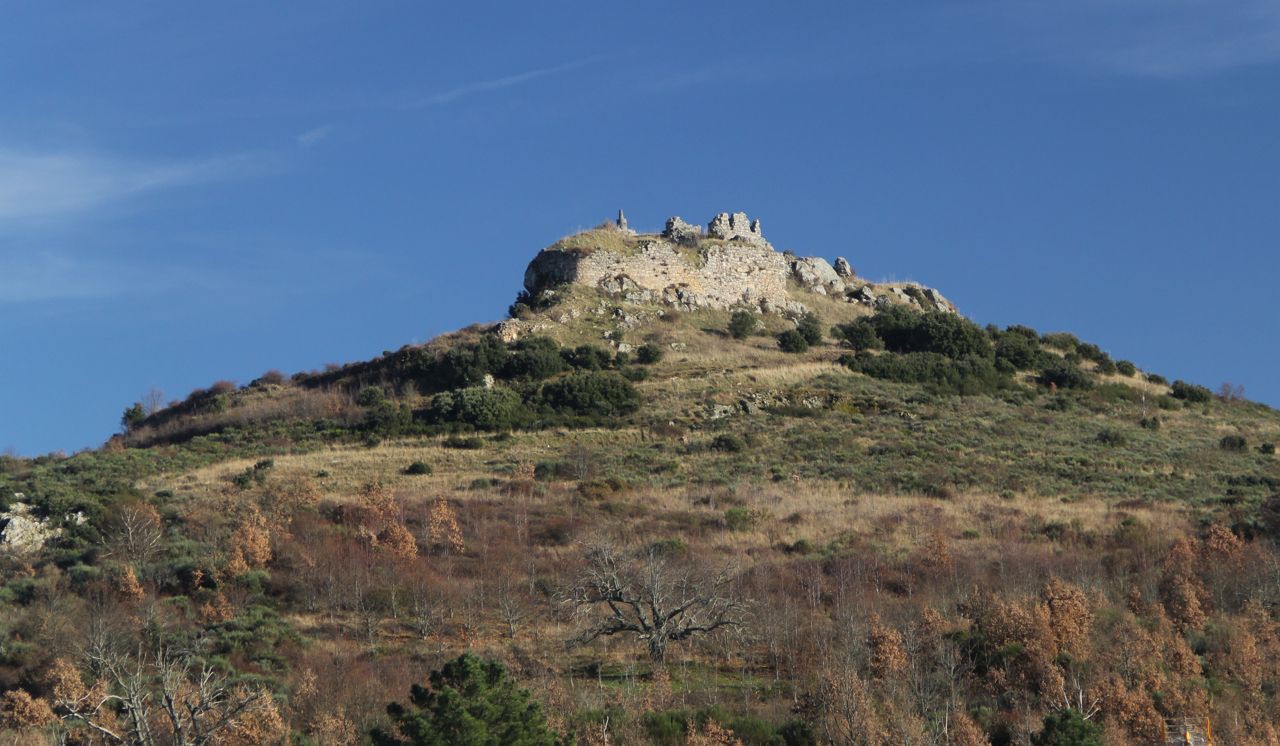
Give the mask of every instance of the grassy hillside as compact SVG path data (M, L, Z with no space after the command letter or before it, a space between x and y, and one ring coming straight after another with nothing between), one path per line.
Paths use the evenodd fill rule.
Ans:
M586 743L1023 743L1068 709L1080 711L1108 743L1160 743L1166 717L1210 717L1223 743L1277 743L1280 576L1280 416L1272 409L1143 372L1067 335L977 328L955 317L880 311L806 295L822 337L802 352L782 352L776 336L797 326L781 316L760 317L747 337L732 336L729 313L625 306L580 289L526 318L535 335L507 345L481 327L338 369L212 386L167 409L128 415L127 432L93 453L0 461L0 499L29 506L61 533L30 553L3 556L3 724L24 738L54 740L61 726L88 737L76 695L122 689L121 670L139 670L183 650L181 678L206 665L235 697L259 692L219 735L221 742L359 743L388 722L384 707L464 650L501 661L542 706L552 728ZM668 640L659 656L645 635L607 628L613 611L598 591L604 561L628 589L690 600L718 629ZM97 713L106 727L128 727L129 708Z

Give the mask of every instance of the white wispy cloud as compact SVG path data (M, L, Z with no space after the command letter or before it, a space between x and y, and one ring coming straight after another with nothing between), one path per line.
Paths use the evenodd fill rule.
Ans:
M306 131L300 134L295 138L299 147L306 148L310 148L315 146L330 136L333 132L335 128L332 124L325 124Z
M434 107L448 104L468 96L518 86L539 79L567 72L584 66L601 58L593 57L554 66L534 69L502 77L477 82L461 86L409 102L404 108L416 109Z
M1169 78L1212 74L1248 66L1280 62L1280 0L1030 0L999 0L979 7L979 12L1010 22L1018 44L1027 45L1050 58L1072 64L1082 64L1104 71L1126 75Z
M158 162L145 161L87 152L55 152L0 147L0 229L20 221L81 213L109 204L168 189L219 180L237 175L250 165L251 160L246 155L199 160Z
M144 263L120 258L83 256L77 253L49 250L11 249L0 252L0 305L60 301L106 299L128 295L133 297L155 293L186 292L205 287L217 274L217 268L200 268L153 262Z

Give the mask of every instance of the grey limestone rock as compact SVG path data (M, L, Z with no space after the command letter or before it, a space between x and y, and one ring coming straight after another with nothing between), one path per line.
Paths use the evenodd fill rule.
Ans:
M725 240L738 240L753 243L764 243L759 220L751 221L745 213L741 212L735 213L721 213L715 216L709 224L707 232L710 237Z
M688 223L678 216L671 216L666 222L662 237L670 241L678 243L692 243L702 236L702 228Z
M844 284L841 277L826 260L818 257L807 257L794 260L792 264L792 272L797 282L807 289L824 294L828 291L834 289L843 290Z

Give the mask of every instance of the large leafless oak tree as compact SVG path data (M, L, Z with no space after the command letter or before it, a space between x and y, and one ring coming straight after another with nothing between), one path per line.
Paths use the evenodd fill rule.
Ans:
M585 568L565 599L573 607L585 629L572 641L579 644L605 636L628 634L644 641L651 659L658 662L664 660L668 643L725 628L740 628L745 620L748 604L734 591L732 570L707 571L678 560L667 553L654 548L625 552L608 543L588 547Z

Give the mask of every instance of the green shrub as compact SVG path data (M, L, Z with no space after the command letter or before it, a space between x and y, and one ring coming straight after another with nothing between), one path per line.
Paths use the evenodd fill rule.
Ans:
M800 318L797 323L797 330L809 346L820 344L823 340L823 335L821 319L816 313L810 312L806 312Z
M717 435L712 441L710 445L712 450L734 453L741 452L746 449L747 444L743 438L737 435L728 433Z
M724 516L725 525L732 531L738 532L747 530L757 525L760 519L760 514L756 511L747 508L742 506L736 506L730 508L725 511Z
M1162 421L1158 416L1143 417L1139 422L1141 428L1153 431L1158 431L1162 425Z
M147 419L147 415L142 403L138 402L125 409L121 418L121 426L127 433L136 429Z
M490 430L512 427L525 413L521 397L511 389L499 386L488 388L477 386L439 394L433 400L428 411L429 417L437 422L466 424L479 429Z
M1116 373L1118 369L1117 365L1108 358L1097 363L1097 373L1104 375L1111 375Z
M1129 441L1128 435L1122 431L1111 429L1104 429L1094 438L1097 442L1103 445L1111 447L1120 447L1126 445Z
M995 355L997 361L1005 361L1016 370L1030 370L1036 368L1039 360L1041 351L1038 339L1015 333L1004 333L995 344Z
M398 405L394 402L387 400L383 400L368 408L362 423L362 428L367 434L375 436L393 436L402 434L412 426L413 419L412 412L407 404Z
M1101 349L1098 345L1090 343L1079 343L1074 350L1085 359L1097 363L1101 363L1110 361L1109 355Z
M887 350L900 353L931 352L954 358L969 356L989 357L992 353L991 341L986 331L961 315L936 311L917 313L900 306L889 306L870 317L870 322Z
M1012 383L1011 378L998 370L991 359L974 356L954 359L935 353L883 354L876 355L864 352L841 359L850 369L876 378L907 383L925 384L941 392L967 395L991 393L1007 387Z
M855 351L874 350L883 349L884 343L877 335L875 329L868 319L860 319L852 323L840 325L833 328L831 332L832 336L843 342L846 346Z
M526 338L517 343L514 350L510 354L501 371L508 377L532 380L543 380L565 370L567 365L558 344L550 338L533 336ZM584 346L574 351L575 355L579 353L584 357L583 364L588 366L597 359L590 347Z
M271 459L263 459L258 461L251 467L233 477L232 482L241 489L245 489L255 484L260 485L265 484L268 473L274 466L274 461Z
M733 312L729 319L728 330L731 336L735 339L745 339L755 332L758 322L755 315L748 311L741 310Z
M1158 385L1168 385L1168 380L1164 376L1154 373L1146 374L1146 380L1151 383Z
M1066 709L1051 713L1045 717L1043 729L1037 734L1031 736L1031 746L1103 746L1104 726L1099 722L1088 721L1075 709Z
M1219 441L1219 446L1222 450L1232 452L1244 452L1247 448L1247 440L1243 436L1237 435L1226 435Z
M406 475L429 475L433 473L431 465L422 461L414 461L405 468L402 473Z
M1116 370L1122 375L1128 377L1132 377L1136 375L1137 370L1135 364L1126 360L1116 361Z
M638 363L644 365L648 365L656 363L662 359L663 351L661 347L651 342L643 345L636 350L636 358Z
M1062 412L1067 412L1074 408L1076 401L1070 397L1059 394L1049 399L1045 406L1047 410Z
M1180 380L1175 380L1171 386L1171 394L1174 398L1193 403L1205 403L1212 400L1212 393L1208 388Z
M557 411L586 416L617 416L631 414L639 408L640 396L629 380L615 372L578 372L543 385L542 397L546 404Z
M788 353L803 353L809 349L809 344L803 335L797 330L793 329L782 332L778 335L777 340L778 345L781 350Z
M385 401L386 399L386 392L380 387L371 386L361 389L356 398L356 402L359 406L366 407L372 407Z
M1274 455L1276 452L1276 447L1274 443L1268 442L1264 442L1259 447L1259 452L1265 455Z
M1064 360L1055 362L1043 369L1037 379L1041 385L1055 387L1059 389L1083 389L1091 386L1091 381L1087 374L1077 366Z
M420 363L416 366L419 388L425 392L429 392L468 387L482 384L486 375L500 375L510 355L507 348L496 336L486 335L477 343L457 346L447 351L433 362Z
M442 441L442 446L446 448L465 450L477 450L484 447L484 439L472 436L464 437L455 435L448 437Z
M562 355L563 359L574 369L599 370L609 368L613 362L613 354L603 348L593 345L581 345L574 349L565 351ZM545 375L539 376L539 378L546 378L558 371L553 371Z

